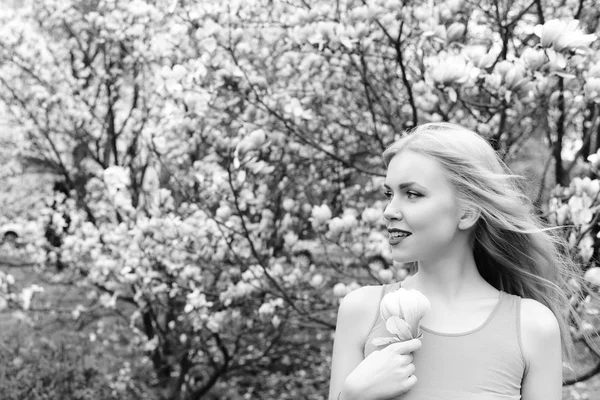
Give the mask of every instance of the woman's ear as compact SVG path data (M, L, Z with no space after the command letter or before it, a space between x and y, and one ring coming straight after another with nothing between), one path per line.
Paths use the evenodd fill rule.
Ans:
M469 208L464 211L458 224L458 228L462 230L467 230L471 228L476 224L480 217L480 211Z

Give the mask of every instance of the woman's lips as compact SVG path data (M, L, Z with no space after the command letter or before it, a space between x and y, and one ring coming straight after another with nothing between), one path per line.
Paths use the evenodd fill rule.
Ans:
M403 240L407 238L407 236L403 236L405 237L390 237L389 242L391 246L397 245L403 241Z
M395 236L397 235L390 234L389 240L389 244L393 246L396 245L400 244L403 240L410 236L412 234L408 233L410 234L399 236Z

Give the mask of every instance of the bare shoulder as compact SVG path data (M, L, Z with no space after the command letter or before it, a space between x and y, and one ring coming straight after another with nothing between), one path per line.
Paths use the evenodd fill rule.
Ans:
M546 306L538 301L531 299L523 298L521 301L521 323L524 334L539 335L545 335L554 336L560 332L557 318L551 310Z
M374 324L379 311L379 303L383 289L382 286L365 286L348 293L342 300L338 312L336 328L336 340L341 340L345 346L349 346L357 349L361 349L368 334Z
M558 350L559 355L561 346L560 329L558 321L553 312L545 305L535 300L525 298L521 300L521 310L520 314L521 326L521 332L523 352L527 365L535 364L537 360L543 359L551 352Z
M368 285L356 289L349 293L343 298L339 307L337 327L347 327L351 326L358 340L365 338L374 323L379 309L379 304L383 288L382 286Z
M341 301L338 311L332 357L329 398L335 398L342 389L345 379L364 359L364 342L376 319L378 312L383 286L365 286L354 290L346 295Z
M350 292L342 299L338 313L354 317L364 316L368 314L374 315L374 310L378 309L383 287L375 285L370 285L361 287Z

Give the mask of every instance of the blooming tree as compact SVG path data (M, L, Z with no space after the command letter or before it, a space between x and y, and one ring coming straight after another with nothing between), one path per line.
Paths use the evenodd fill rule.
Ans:
M100 308L128 315L131 345L143 348L154 369L153 382L162 398L194 399L202 397L321 398L327 384L330 346L338 300L350 290L369 282L386 282L403 277L403 270L376 271L348 267L347 259L364 260L364 245L382 232L382 151L408 128L424 122L448 120L470 127L488 138L509 163L522 157L525 148L543 149L538 174L543 177L533 198L550 219L561 225L568 214L575 226L572 243L586 269L594 263L597 205L596 154L599 144L600 60L597 50L598 10L584 2L468 0L429 1L286 1L42 0L3 14L0 32L0 98L26 137L18 149L19 155L44 159L66 188L39 215L62 237L61 245L37 256L59 261L67 267L60 276L90 288L89 302L76 308L74 316L81 319ZM327 253L316 265L306 266L294 262L294 246L309 238ZM548 186L562 185L548 205ZM11 280L0 280L4 292L10 292ZM19 298L15 293L4 296L15 304Z

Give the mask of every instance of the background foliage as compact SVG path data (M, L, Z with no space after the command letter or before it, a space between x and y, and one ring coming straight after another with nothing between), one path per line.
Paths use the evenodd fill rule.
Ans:
M455 121L486 136L506 161L532 181L525 189L550 223L569 226L563 230L594 291L600 282L596 268L598 201L600 62L597 37L600 11L593 1L523 0L439 1L359 0L320 1L42 0L2 12L0 27L0 100L24 137L12 152L24 165L42 167L56 176L52 197L32 215L43 228L27 236L26 252L53 284L79 287L87 294L69 310L76 323L103 346L145 361L123 367L109 397L144 392L163 399L229 398L323 398L328 385L331 342L339 298L360 285L401 279L406 272L397 264L388 270L367 267L367 251L384 252L381 152L408 128L429 121ZM19 287L12 276L1 273L3 307L31 309L32 299L44 286ZM596 306L589 298L573 299L591 322L573 328L573 335L594 330ZM301 264L292 254L303 242L319 254L314 265ZM571 377L571 383L600 371L597 358L589 370ZM11 162L1 168L6 177L20 168ZM105 328L107 320L120 334Z

